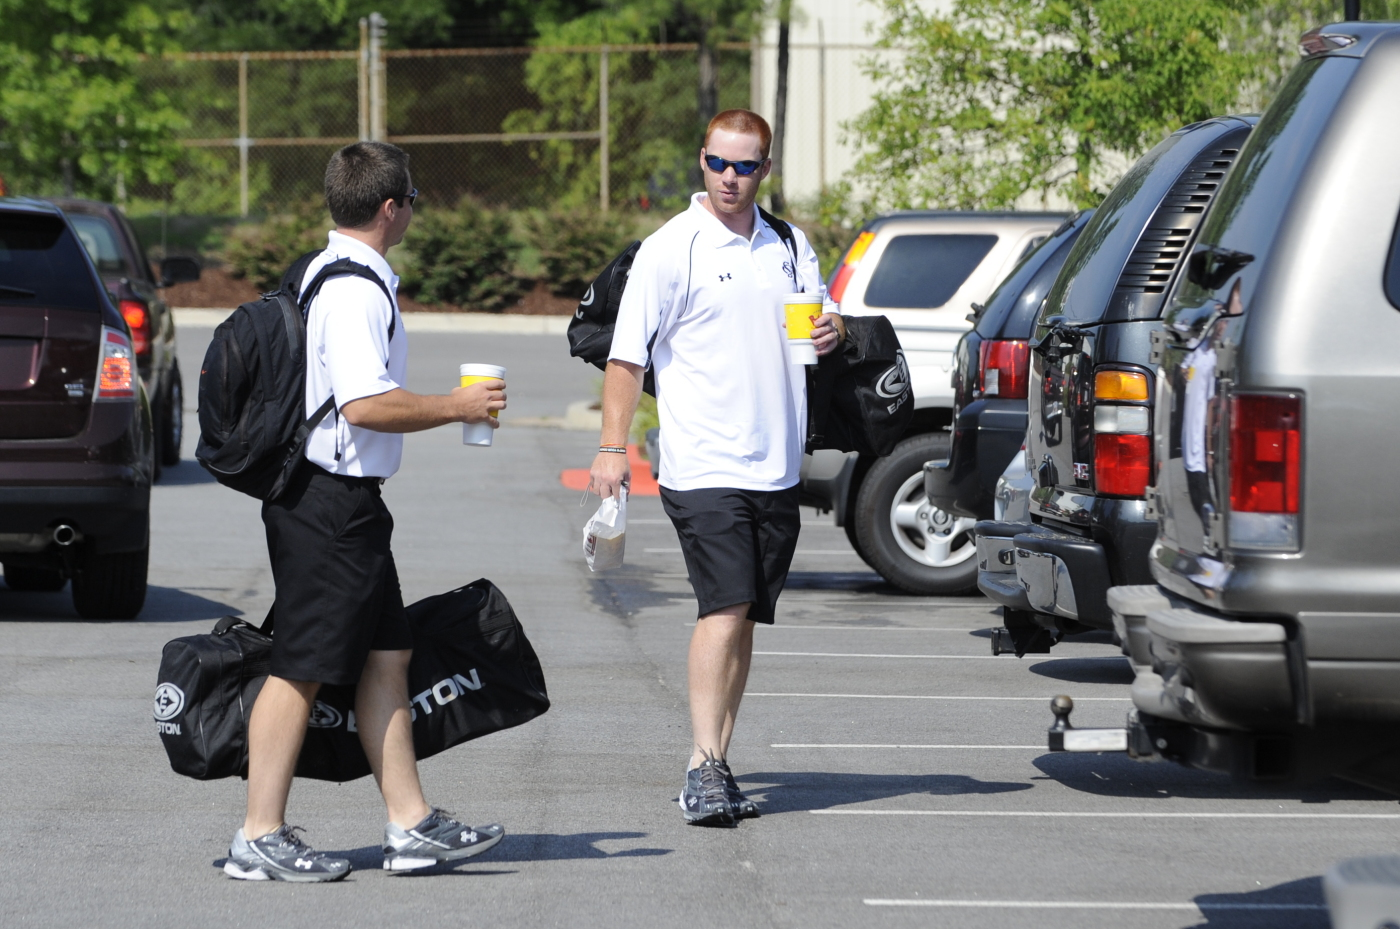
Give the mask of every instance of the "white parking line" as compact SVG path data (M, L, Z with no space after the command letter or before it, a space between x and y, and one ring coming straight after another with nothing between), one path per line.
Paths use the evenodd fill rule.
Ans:
M898 810L825 809L808 811L816 815L971 817L1018 818L1042 818L1143 819L1238 819L1261 820L1267 819L1312 820L1400 820L1400 814L1360 813L1288 813L1213 812L1041 811L931 810Z
M982 745L960 744L886 744L864 743L771 743L770 748L807 749L964 749L1027 750L1048 751L1046 745Z
M849 556L859 558L858 554L852 550L800 550L795 552L795 556L807 555L826 556ZM682 554L682 548L645 548L644 552L650 554Z
M947 628L943 627L908 627L886 626L832 625L802 625L776 624L771 626L764 626L764 630L840 630L870 632L875 631L920 632L946 632L968 635L981 630L962 627Z
M1003 661L1002 656L982 655L920 654L847 653L824 653L781 651L756 651L753 655L839 658L912 659L961 659ZM1080 655L1074 656L1076 660L1113 659L1127 661L1124 655ZM1005 662L1008 667L1024 667L1020 663Z
M1189 911L1203 914L1208 911L1326 911L1326 905L1295 903L1208 903L1128 902L1087 901L1024 901L909 899L868 898L861 901L868 906L1010 909L1082 909L1127 910Z
M918 695L881 695L829 693L746 692L745 697L816 698L872 699L956 701L1050 701L1053 696L940 696ZM1076 703L1091 702L1131 702L1131 697L1081 697L1075 696Z

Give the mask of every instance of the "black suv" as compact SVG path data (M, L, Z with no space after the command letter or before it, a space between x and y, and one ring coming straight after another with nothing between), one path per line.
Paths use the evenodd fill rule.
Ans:
M66 216L50 202L0 197L0 557L7 587L17 590L59 590L71 577L73 602L80 615L90 618L131 618L141 610L146 592L150 489L156 466L156 446L150 402L139 372L138 341ZM167 271L171 277L189 277L192 261L171 259Z
M1114 627L1106 593L1110 586L1150 583L1148 556L1158 526L1146 511L1145 494L1152 475L1151 433L1156 379L1151 361L1153 333L1161 331L1166 296L1185 261L1204 215L1257 118L1223 116L1179 129L1140 159L1103 202L1073 248L1038 317L1032 339L1026 463L1034 477L1029 522L982 522L977 525L980 588L1003 607L1006 632L1017 653L1046 650L1064 634Z
M925 491L931 505L960 516L986 520L993 516L995 484L1022 447L1027 429L1027 390L1030 372L1029 338L1036 315L1055 281L1073 245L1093 214L1091 209L1071 217L1025 257L983 305L974 304L973 328L960 339L955 353L953 434L949 458L930 461L925 466Z

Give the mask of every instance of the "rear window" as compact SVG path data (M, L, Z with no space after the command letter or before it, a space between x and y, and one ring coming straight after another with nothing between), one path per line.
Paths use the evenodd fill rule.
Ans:
M131 277L131 270L121 250L117 231L106 217L75 213L69 213L69 218L79 239L99 272L103 274L117 274Z
M61 218L51 215L0 213L0 302L23 305L40 305L97 309L98 295L88 263L78 242Z
M998 241L996 235L907 234L894 237L885 249L864 296L865 306L884 308L937 308L948 302Z

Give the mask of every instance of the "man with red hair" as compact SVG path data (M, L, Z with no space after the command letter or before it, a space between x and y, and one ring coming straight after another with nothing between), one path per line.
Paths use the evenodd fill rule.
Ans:
M625 446L648 366L654 370L661 434L659 477L663 505L677 530L698 605L698 621L690 645L688 665L692 750L679 803L687 823L734 827L738 819L758 815L757 806L739 791L726 756L750 667L754 623L772 623L800 531L797 488L806 428L806 371L789 359L781 298L792 292L825 293L816 257L804 234L761 212L755 205L760 183L770 172L771 130L761 116L739 108L720 113L709 124L699 156L706 190L692 196L690 207L645 240L636 254L618 314L603 389L603 425L600 449L591 470L591 489L605 497L619 495L630 477ZM840 316L830 311L820 316L812 336L818 355L833 352L845 336Z

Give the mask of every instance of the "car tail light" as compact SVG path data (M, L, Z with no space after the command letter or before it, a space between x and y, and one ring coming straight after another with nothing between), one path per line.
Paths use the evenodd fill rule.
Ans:
M1095 400L1126 401L1149 401L1147 378L1143 373L1109 369L1097 371L1095 375Z
M846 253L829 289L829 293L833 301L839 303L854 271L875 237L875 233L868 231L863 231L856 238Z
M144 302L136 300L120 300L119 307L121 314L127 323L131 331L134 351L138 355L143 355L148 353L150 345L150 320L147 307Z
M1151 443L1150 436L1133 434L1096 434L1094 444L1095 457L1094 470L1095 489L1098 493L1115 496L1134 497L1143 497L1150 479Z
M97 385L94 395L94 401L113 400L128 400L135 398L135 365L131 342L125 334L103 326Z
M1229 403L1230 469L1230 516L1228 536L1230 547L1296 550L1298 546L1298 515L1300 508L1301 469L1301 397L1297 395L1241 394L1233 395Z
M1029 342L1024 340L986 340L981 343L979 350L979 371L978 388L982 396L1006 399L1025 399L1028 395L1030 356Z

